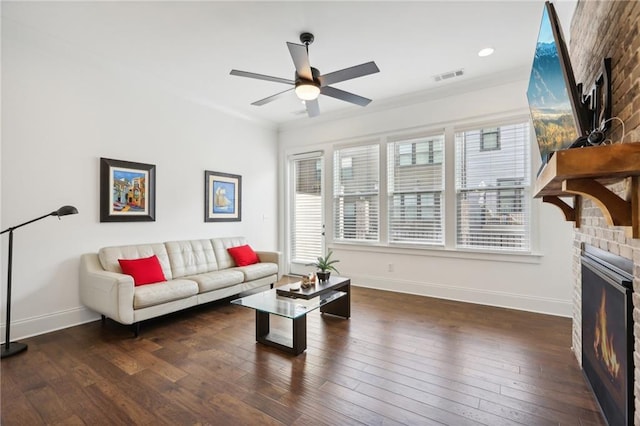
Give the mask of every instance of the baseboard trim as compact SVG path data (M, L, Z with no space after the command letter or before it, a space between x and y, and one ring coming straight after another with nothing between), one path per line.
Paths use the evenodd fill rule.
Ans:
M78 307L70 309L11 322L11 341L22 339L67 328L96 320L100 318L98 314L84 307ZM1 338L3 343L5 339L5 323L0 325Z
M350 277L352 285L362 287L451 300L546 314L571 318L573 307L572 301L485 290L406 280L391 280L359 275ZM94 321L100 318L98 314L84 307L78 307L48 314L15 321L11 322L11 341L22 339ZM0 324L0 331L3 344L5 335L5 324Z
M572 318L573 304L571 300L566 300L525 295L480 289L405 280L395 280L381 279L377 277L361 276L350 276L352 285L362 287L444 299L505 308Z

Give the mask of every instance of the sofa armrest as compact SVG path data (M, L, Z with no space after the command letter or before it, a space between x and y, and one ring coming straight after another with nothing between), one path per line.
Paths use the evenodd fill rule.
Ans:
M93 310L123 324L133 324L134 281L131 276L119 273L104 271L96 253L81 255L80 268L80 297L83 304Z
M281 252L275 251L256 251L256 255L257 254L261 262L275 263L278 267L278 281L282 277L281 256Z

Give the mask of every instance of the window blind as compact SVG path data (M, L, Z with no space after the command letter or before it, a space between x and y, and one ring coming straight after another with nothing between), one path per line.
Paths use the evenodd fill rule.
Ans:
M305 263L315 261L317 257L323 255L323 213L322 190L322 174L323 162L322 157L296 159L292 161L293 184L293 202L292 215L293 228L291 234L291 250L292 262Z
M334 216L334 238L338 240L379 241L379 146L375 144L339 149L334 152L334 186L333 190Z
M528 123L501 126L497 128L479 129L455 133L455 181L457 208L457 247L517 251L530 251L530 179L529 162L530 132Z
M387 171L389 242L399 242L425 244L436 244L440 245L444 243L443 230L444 180L443 160L444 134L432 137L398 141L387 144Z

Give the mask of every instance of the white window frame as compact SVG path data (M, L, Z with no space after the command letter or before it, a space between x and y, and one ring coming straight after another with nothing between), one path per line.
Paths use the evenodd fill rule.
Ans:
M380 145L377 140L337 147L333 150L332 197L330 203L331 207L332 241L351 243L376 244L380 242L381 236L381 173L381 154ZM358 180L358 174L357 161L354 165L354 157L358 154L351 151L367 148L371 148L371 154L377 155L377 170L372 175L368 175L364 180ZM364 191L345 191L345 183L355 184L355 189L365 185ZM353 213L353 222L347 222L344 215L347 210ZM368 232L372 229L376 230L374 233ZM348 232L349 238L345 237ZM342 211L342 215L337 212ZM348 169L349 173L344 172Z
M386 228L387 239L389 244L408 244L420 246L444 246L445 221L446 223L444 204L446 199L445 190L445 171L444 166L445 136L442 132L406 137L396 137L387 141L386 148L387 153L386 176L387 187L386 198L387 213ZM415 196L415 204L416 216L412 222L403 216L407 214L406 200L408 196ZM429 228L429 216L425 221L419 213L434 211L438 209L435 217L439 222L439 228ZM421 202L433 197L433 205L425 205ZM427 162L420 161L420 153L427 153ZM403 226L405 230L404 235L395 235ZM428 149L423 151L417 149L421 146L427 145ZM416 181L414 188L409 187L412 179ZM411 162L403 161L410 154ZM396 201L399 197L401 204L398 208ZM434 148L436 144L441 145L438 150ZM400 217L394 216L394 213L399 213Z
M295 179L293 175L292 161L301 159L317 157L322 158L324 172L321 178L321 198L323 205L321 214L323 225L330 226L327 208L327 194L326 185L331 182L327 172L331 166L327 164L328 158L326 145L318 145L302 150L293 149L283 152L283 157L281 158L279 179L283 186L284 191L280 203L285 214L278 218L278 225L281 229L280 236L284 242L283 260L281 266L285 274L304 275L313 271L313 267L307 266L307 263L300 260L293 262L292 247L293 230L295 218L294 207L292 204L295 190ZM329 242L326 237L326 231L322 238L322 253L326 252L327 243Z
M341 240L335 238L334 200L331 191L325 191L327 235L326 247L358 252L378 252L435 256L470 259L480 259L521 263L539 263L542 255L538 250L539 240L535 230L539 228L540 203L532 199L532 184L535 180L534 173L540 165L532 127L530 127L529 174L530 183L528 192L529 224L529 251L522 251L471 249L456 246L456 198L454 166L455 160L455 133L464 130L487 128L493 128L509 124L530 122L528 112L524 110L518 110L508 114L496 114L483 121L462 119L445 123L440 127L429 126L371 134L363 138L346 139L323 144L324 148L331 147L325 152L326 180L325 188L333 188L334 182L335 168L333 164L335 151L350 146L358 146L378 143L380 148L379 227L379 241ZM389 222L387 180L387 144L392 141L424 136L445 133L444 153L442 160L445 172L444 204L444 245L434 245L396 243L390 242L388 236Z
M512 125L527 124L526 132L527 144L524 151L525 157L521 165L524 170L521 176L507 176L511 179L522 179L522 185L518 186L523 198L522 209L522 216L525 222L522 228L522 247L510 247L509 237L508 233L503 234L504 242L497 241L493 244L488 243L490 239L500 234L489 232L485 247L480 243L476 245L468 243L463 245L458 239L461 231L458 227L460 223L458 205L460 193L471 193L475 190L468 187L461 189L455 187L455 182L457 169L454 158L453 173L454 195L456 202L454 213L456 223L454 239L456 249L463 250L486 252L531 253L534 246L532 239L532 225L534 221L531 194L532 190L531 161L532 130L528 118L519 120L505 120L454 129L454 151L455 149L455 134L473 131L480 131L480 141L478 148L481 155L498 155L504 147L504 141L498 136L500 142L498 149L486 150L482 145L483 129L501 128ZM500 191L497 187L486 190L497 193ZM496 181L500 179L495 175ZM496 229L501 227L497 225Z

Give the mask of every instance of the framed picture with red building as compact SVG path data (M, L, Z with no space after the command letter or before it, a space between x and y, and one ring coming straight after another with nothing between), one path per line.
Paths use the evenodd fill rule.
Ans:
M100 222L121 222L144 221L155 221L155 165L104 158L100 158Z

